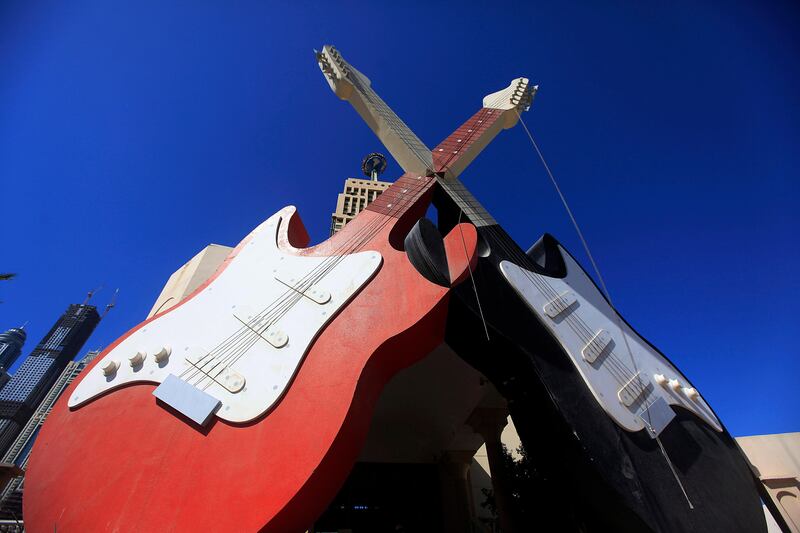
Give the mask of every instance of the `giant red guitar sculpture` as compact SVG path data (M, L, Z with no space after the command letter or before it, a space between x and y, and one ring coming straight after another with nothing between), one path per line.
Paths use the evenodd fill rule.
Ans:
M292 531L305 529L326 506L348 474L365 437L373 407L386 381L399 370L419 360L443 341L449 288L463 280L476 260L477 233L471 224L459 224L442 241L430 223L422 219L436 184L430 151L411 147L408 154L417 163L339 233L320 244L306 249L308 237L293 207L284 208L255 229L237 247L216 274L180 304L131 329L96 359L56 404L36 441L25 483L24 517L28 531L201 531L212 527L225 531ZM413 247L430 246L445 263L435 283L427 280L404 249L404 241ZM498 114L514 113L515 105L526 106L515 91L494 94ZM372 127L389 128L380 117Z

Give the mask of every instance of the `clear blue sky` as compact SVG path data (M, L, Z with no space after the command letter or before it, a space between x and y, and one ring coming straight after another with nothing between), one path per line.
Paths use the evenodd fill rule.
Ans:
M332 96L315 63L311 50L333 42L430 147L478 109L482 97L523 74L542 86L527 119L582 224L618 307L633 325L672 358L697 385L735 435L800 431L799 253L798 174L800 167L800 14L797 4L678 2L596 2L543 4L385 2L383 7L351 2L336 8L333 3L199 2L19 2L0 3L0 183L2 187L0 271L19 272L18 279L0 285L0 329L30 320L27 354L69 303L80 302L89 288L105 283L93 303L105 305L114 287L121 288L118 306L99 327L86 348L104 346L144 318L169 275L208 243L233 244L284 204L297 205L315 241L324 239L343 178L358 174L361 156L382 147L349 106ZM578 240L521 128L500 135L463 176L464 181L524 248L548 230L583 259ZM401 173L393 162L385 178Z

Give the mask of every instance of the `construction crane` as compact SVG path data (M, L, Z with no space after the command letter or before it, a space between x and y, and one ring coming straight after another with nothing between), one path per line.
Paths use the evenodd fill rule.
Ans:
M102 289L104 285L102 283L101 285L89 291L88 292L86 297L82 304L83 306L87 305L89 301L93 296L96 292L98 292Z
M114 293L110 301L106 306L104 311L101 317L101 319L105 317L112 308L115 307L116 303L116 299L119 291L119 288L117 288Z

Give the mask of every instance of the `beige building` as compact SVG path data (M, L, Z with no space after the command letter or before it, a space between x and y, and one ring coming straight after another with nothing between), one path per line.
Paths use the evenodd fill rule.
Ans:
M753 466L757 475L764 485L774 507L786 523L790 531L800 533L800 432L740 437L736 439ZM767 519L772 530L778 531L777 525L767 513Z
M332 235L340 230L351 220L362 211L384 191L390 187L391 183L379 181L378 177L386 169L387 161L383 154L374 152L369 154L363 159L361 167L363 173L367 179L349 178L345 181L344 191L338 195L336 209L332 216L330 235Z
M335 211L332 215L330 234L332 235L340 230L351 220L392 184L375 179L366 179L350 178L346 180L343 193L339 193Z

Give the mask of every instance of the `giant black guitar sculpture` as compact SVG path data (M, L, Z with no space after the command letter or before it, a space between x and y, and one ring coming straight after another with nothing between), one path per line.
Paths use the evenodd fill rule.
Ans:
M522 111L528 107L535 91L523 77L513 81L509 88L484 98L484 107L431 152L371 89L369 80L342 59L331 46L317 56L324 74L335 93L352 104L407 172L438 174L441 187L436 194L440 231L452 228L459 220L472 222L478 228L481 252L473 283L457 287L449 308L447 343L462 357L489 378L509 402L509 408L524 446L534 462L541 486L537 524L542 530L764 531L766 527L754 478L739 448L694 386L669 360L624 321L577 262L552 236L545 235L525 254L456 178L498 132L515 124L515 114L498 112L498 101L508 101ZM426 245L436 240L431 227L420 224L405 243L411 261L432 281L443 284L441 247Z

